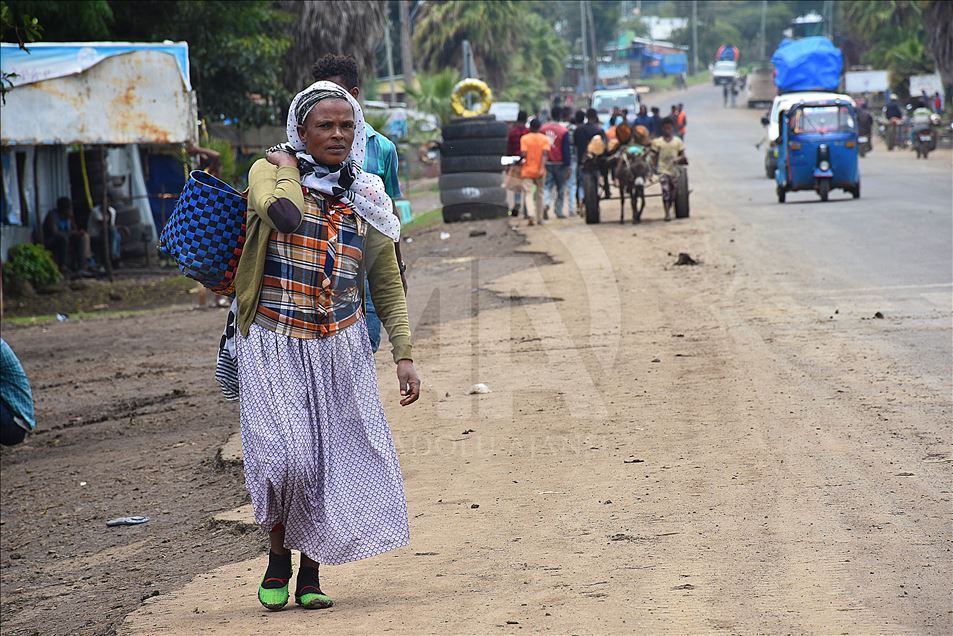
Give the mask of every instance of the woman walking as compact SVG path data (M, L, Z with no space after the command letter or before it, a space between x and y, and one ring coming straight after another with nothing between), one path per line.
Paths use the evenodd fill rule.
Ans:
M363 277L367 276L377 310L391 342L404 407L418 399L420 382L413 365L407 308L392 242L399 240L400 226L380 178L362 171L366 140L362 108L347 92L331 82L317 82L296 96L288 113L288 143L273 148L250 170L246 242L236 277L237 321L236 350L245 477L258 523L269 532L271 547L268 564L257 594L261 604L274 611L287 604L292 573L291 549L302 552L294 602L306 608L328 608L333 602L320 588L319 564L338 564L376 555L409 543L408 521L399 464L381 402L374 361L362 313Z

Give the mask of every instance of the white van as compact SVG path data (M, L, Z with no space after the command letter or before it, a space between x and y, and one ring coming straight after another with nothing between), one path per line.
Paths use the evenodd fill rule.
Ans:
M631 88L622 88L618 89L611 89L597 90L592 93L592 107L599 113L600 121L603 125L608 125L608 119L614 108L624 109L628 110L630 118L635 117L638 113L640 102L640 98L636 90Z

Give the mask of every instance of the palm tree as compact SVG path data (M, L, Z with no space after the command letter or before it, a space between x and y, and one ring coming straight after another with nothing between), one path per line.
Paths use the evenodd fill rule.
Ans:
M483 69L490 86L501 89L518 38L525 26L525 9L513 0L451 0L444 2L430 2L424 5L415 26L414 43L422 66L432 71L438 71L445 68L459 68L462 62L462 40L469 40L477 65Z
M316 60L327 53L350 54L356 57L363 84L374 82L376 74L376 51L383 38L384 30L388 24L387 3L352 0L281 0L278 4L283 9L293 15L294 19L289 35L294 39L287 58L284 76L285 85L293 93L312 83L311 67Z
M416 108L423 112L436 115L443 125L448 123L452 114L450 99L453 89L458 79L458 72L452 68L448 68L436 73L418 73L416 78L419 88L407 87L407 93L414 102Z
M944 86L948 87L953 86L953 6L949 2L938 0L928 0L923 10L923 23L928 37L929 47L934 58Z

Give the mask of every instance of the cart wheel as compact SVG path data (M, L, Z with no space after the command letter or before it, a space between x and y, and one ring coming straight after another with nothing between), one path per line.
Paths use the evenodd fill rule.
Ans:
M585 218L587 224L598 224L600 221L600 216L598 190L598 173L587 172L584 176L584 196Z
M785 203L786 195L786 190L782 186L778 185L776 188L776 192L779 203Z
M828 198L830 189L830 182L826 179L822 179L818 185L818 190L820 197L821 201L828 202Z
M676 194L674 204L676 218L689 218L689 192L687 171L683 168L678 171L676 187Z

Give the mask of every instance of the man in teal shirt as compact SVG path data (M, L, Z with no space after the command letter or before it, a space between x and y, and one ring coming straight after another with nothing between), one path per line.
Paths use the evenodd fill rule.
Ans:
M383 181L386 193L393 200L402 197L398 177L398 157L395 144L382 134L377 131L365 120L365 129L367 136L367 145L363 169L367 172L378 175ZM356 100L360 94L358 69L356 60L353 56L328 54L318 60L312 67L312 76L315 81L330 81L349 91ZM379 346L381 337L381 322L376 313L370 293L369 285L365 280L365 319L372 348L376 352ZM400 253L399 242L395 247L405 289L407 284L404 275L405 267Z
M0 338L0 443L7 446L13 446L23 441L27 433L35 429L34 407L31 388L25 372L19 360L6 341Z

